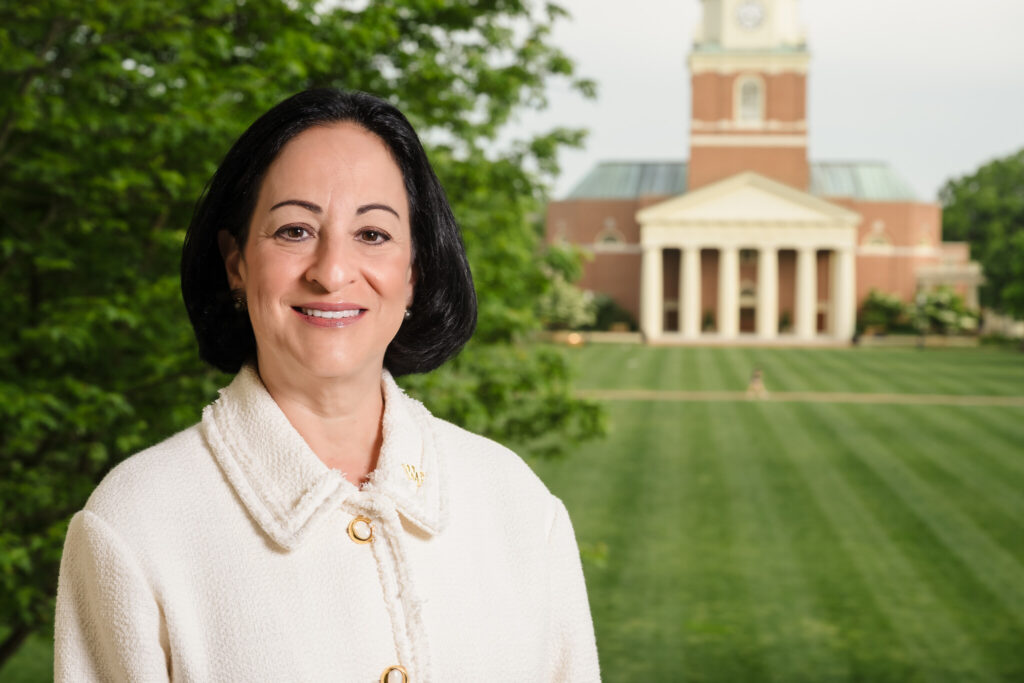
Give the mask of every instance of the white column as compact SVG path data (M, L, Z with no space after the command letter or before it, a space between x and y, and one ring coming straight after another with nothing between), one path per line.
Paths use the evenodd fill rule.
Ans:
M851 340L854 331L856 311L856 282L854 262L854 251L850 248L840 248L833 250L831 257L833 273L832 288L833 333L838 340Z
M696 246L688 246L682 250L682 269L681 280L682 284L681 307L682 331L685 337L696 339L701 334L701 271L700 248Z
M663 300L662 249L660 245L644 245L642 257L641 290L641 328L648 341L660 338L662 334L663 318Z
M678 267L677 271L678 275L678 283L676 300L677 304L676 313L676 332L682 335L683 329L684 285L684 277L683 272L685 256L684 255L685 249L680 246L679 251Z
M816 248L811 247L800 247L797 251L796 304L796 320L795 331L797 339L812 339L816 336L817 304Z
M739 249L734 246L722 246L719 253L719 279L718 314L717 319L719 336L726 338L734 338L738 335L739 325Z
M775 339L778 334L778 252L776 246L765 246L760 249L758 256L757 270L758 274L756 324L758 336L764 339Z

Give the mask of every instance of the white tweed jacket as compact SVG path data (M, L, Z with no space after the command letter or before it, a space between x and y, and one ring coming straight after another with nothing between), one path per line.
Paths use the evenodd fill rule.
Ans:
M121 463L102 482L69 526L61 565L56 616L55 676L57 681L280 681L429 682L488 681L530 682L599 680L597 653L577 547L566 510L518 457L500 445L435 418L384 374L384 438L377 469L361 489L321 463L273 401L253 368L246 367L204 412L202 422Z

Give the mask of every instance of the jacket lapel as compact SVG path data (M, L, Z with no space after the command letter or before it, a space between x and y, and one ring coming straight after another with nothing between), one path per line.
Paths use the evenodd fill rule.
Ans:
M368 483L359 490L337 471L326 467L295 430L264 387L254 367L244 366L229 386L222 390L219 399L204 410L201 429L209 446L229 482L256 523L276 543L287 551L298 547L318 521L352 498L352 502L370 497L377 504L391 505L429 536L441 531L446 520L441 465L430 414L421 404L405 395L386 371L381 378L384 397L383 443L377 466Z
M380 494L392 500L400 513L427 534L439 533L446 524L446 508L442 488L444 477L441 470L442 464L433 428L433 418L422 404L404 394L386 370L382 379L385 403L383 426L383 443L376 468L361 491Z

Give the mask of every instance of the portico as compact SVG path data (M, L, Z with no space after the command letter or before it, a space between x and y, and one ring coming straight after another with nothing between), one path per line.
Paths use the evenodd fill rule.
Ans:
M855 255L858 214L753 172L745 172L637 212L642 253L641 286L641 328L649 342L675 342L749 341L810 343L848 341L853 334L855 314Z

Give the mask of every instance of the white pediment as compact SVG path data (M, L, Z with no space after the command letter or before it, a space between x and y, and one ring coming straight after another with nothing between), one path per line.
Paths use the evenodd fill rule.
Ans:
M855 226L861 217L852 211L753 172L744 172L699 189L648 207L638 212L636 218L641 225L673 226L719 224L746 225L756 224L798 226L846 225Z

